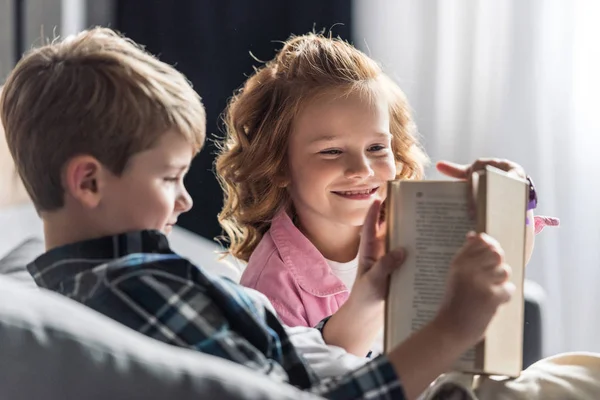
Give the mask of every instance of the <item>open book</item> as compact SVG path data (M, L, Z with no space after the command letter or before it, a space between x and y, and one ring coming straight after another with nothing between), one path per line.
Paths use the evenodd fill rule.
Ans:
M501 306L489 326L483 341L463 355L453 370L488 375L518 376L522 369L523 319L524 308L523 289L525 259L526 213L528 197L528 185L526 181L511 177L504 172L488 166L486 170L476 174L473 187L477 210L476 220L468 217L468 184L463 181L393 181L389 183L387 199L387 249L402 247L407 249L407 258L403 266L392 275L386 304L385 349L389 351L427 323L436 315L445 292L447 276L451 261L459 248L464 244L466 233L471 230L487 233L499 242L505 253L505 262L512 267L511 281L516 285L517 289L509 302Z

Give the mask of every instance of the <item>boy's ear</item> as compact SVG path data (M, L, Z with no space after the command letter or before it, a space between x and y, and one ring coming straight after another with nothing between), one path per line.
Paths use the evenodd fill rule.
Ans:
M75 199L86 208L96 208L100 202L101 198L100 186L102 186L103 166L96 158L88 155L81 155L73 158L68 162L64 171L63 177L66 194Z

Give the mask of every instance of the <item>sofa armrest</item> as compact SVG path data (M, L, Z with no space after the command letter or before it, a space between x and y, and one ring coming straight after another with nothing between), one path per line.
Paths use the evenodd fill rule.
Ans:
M524 286L524 296L525 300L524 313L523 352L523 369L540 360L543 358L543 311L545 300L545 294L543 288L538 284L530 280L526 280Z

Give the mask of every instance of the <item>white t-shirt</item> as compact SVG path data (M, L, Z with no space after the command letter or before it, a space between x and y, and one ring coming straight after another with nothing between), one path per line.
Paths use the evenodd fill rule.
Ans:
M357 270L358 266L358 258L356 258L350 262L342 263L329 260L326 260L334 275L340 279L349 290L351 290L356 277Z
M326 259L327 262L330 267L333 274L340 279L349 290L351 290L355 281L358 267L358 257L351 261L344 263L337 262ZM371 348L374 356L383 353L383 330L381 330Z

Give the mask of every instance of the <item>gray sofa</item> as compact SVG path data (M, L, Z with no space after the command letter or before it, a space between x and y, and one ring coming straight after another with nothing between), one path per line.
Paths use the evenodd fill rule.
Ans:
M76 399L97 400L116 399L179 400L208 398L213 399L284 399L315 398L288 385L278 384L243 367L221 359L167 345L145 337L73 301L48 291L33 288L17 268L6 268L40 244L33 241L28 241L7 259L0 260L0 265L8 276L0 276L0 397L7 400L34 399Z

